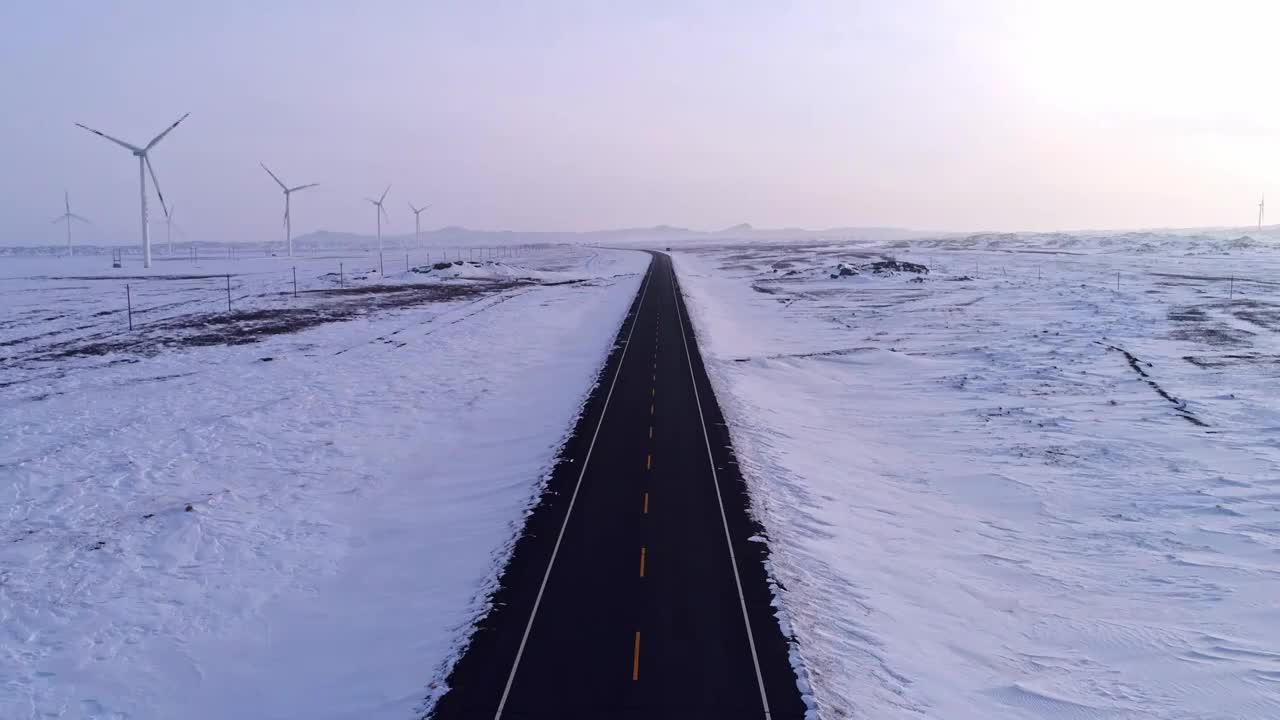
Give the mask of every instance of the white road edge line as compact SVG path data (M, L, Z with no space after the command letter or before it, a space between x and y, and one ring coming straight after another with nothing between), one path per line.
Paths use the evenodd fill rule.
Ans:
M765 720L770 720L771 714L752 632L737 564L727 520L708 434L698 392L680 306L679 294L676 290L674 267L672 262L671 267L672 289L675 304L695 398L711 469L711 473L718 503L735 582L760 694Z
M600 417L590 443L561 527L540 586L502 695L493 720L500 720L513 684L520 662L564 535L584 477L588 467L597 437L603 424L616 382L622 369L635 327L645 299L655 264L652 260L645 281L623 352L610 385Z

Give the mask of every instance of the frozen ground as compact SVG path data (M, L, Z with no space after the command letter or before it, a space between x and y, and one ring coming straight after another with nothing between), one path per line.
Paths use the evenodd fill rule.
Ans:
M1137 239L1080 235L992 236L874 245L803 243L710 245L674 252L677 268L758 514L770 536L774 578L820 718L841 718L1128 718L1258 720L1280 717L1280 333L1280 254L1249 238L1147 234ZM857 268L887 255L933 267L928 275L875 276Z
M570 428L638 286L647 258L639 253L558 247L484 264L406 273L401 257L380 284L367 256L158 263L153 271L103 269L106 259L4 259L0 273L0 718L409 718L427 703L474 619L562 437ZM135 331L126 330L124 284L131 286ZM225 314L227 273L231 273L233 312ZM292 269L296 264L300 295L292 295Z

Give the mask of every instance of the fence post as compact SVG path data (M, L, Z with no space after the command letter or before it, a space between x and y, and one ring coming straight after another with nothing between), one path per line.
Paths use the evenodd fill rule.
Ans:
M343 263L340 263L340 288L345 288L344 276Z
M410 268L409 261L409 254L405 254L405 260L406 272L408 272Z
M226 290L227 298L228 312L231 312L232 308L231 290L230 281L230 277L228 273L226 276Z
M298 294L297 289L296 266L292 267L293 281L293 296L296 300Z
M1232 275L1230 279L1229 292L1229 300L1233 300L1234 290L1234 275Z
M1116 285L1117 293L1120 289L1120 271L1117 271L1116 276Z
M131 304L131 294L130 285L126 284L127 313L128 319L128 327L131 332L133 329Z

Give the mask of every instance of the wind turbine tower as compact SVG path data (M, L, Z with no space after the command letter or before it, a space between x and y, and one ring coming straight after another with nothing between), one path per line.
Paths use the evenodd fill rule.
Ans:
M383 248L382 244L381 225L382 219L387 215L383 205L385 198L388 193L391 186L389 184L377 201L370 198L365 199L376 207L377 233L378 254L381 255Z
M1258 221L1258 230L1261 231L1263 223L1264 218L1265 200L1265 195L1263 195L1260 200L1258 208L1259 208Z
M293 249L291 231L290 197L292 193L302 190L318 186L318 183L314 183L297 186L290 188L284 183L262 163L259 163L263 168L281 188L285 196L284 225L288 256L293 257Z
M421 208L417 208L411 203L408 204L415 217L415 248L421 248L420 233L420 213L426 210L431 206L426 205Z
M73 253L71 226L73 220L89 223L87 219L71 212L69 204L69 193L64 190L64 199L65 213L57 218L53 219L53 224L60 222L66 222L67 240L67 257L71 257Z
M174 206L170 205L165 208L166 222L166 238L167 248L166 252L169 257L173 257L172 238L172 228L173 222Z
M145 268L151 268L151 248L148 227L146 177L149 173L163 209L165 207L162 193L148 156L149 152L168 134L191 114L187 112L144 146L140 148L82 124L75 123L80 127L129 150L139 161L141 225L144 264Z

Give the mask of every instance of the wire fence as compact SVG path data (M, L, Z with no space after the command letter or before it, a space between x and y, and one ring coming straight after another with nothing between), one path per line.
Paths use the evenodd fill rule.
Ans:
M121 292L125 313L125 325L128 330L139 329L147 323L198 312L251 310L304 298L315 293L393 282L403 284L415 274L427 275L457 263L496 262L537 253L542 246L495 246L491 247L463 247L376 254L374 258L349 258L337 261L326 272L323 263L305 258L303 265L293 264L286 269L180 275L160 275L123 282Z
M401 250L358 256L271 258L234 256L243 263L204 257L199 264L184 270L185 260L171 256L152 274L86 274L44 275L8 280L2 290L6 312L0 316L0 361L33 358L56 346L129 333L160 330L187 319L197 323L203 317L293 309L319 308L341 298L341 291L369 290L376 286L409 287L455 276L446 270L458 263L523 265L554 247L550 245L516 245L488 247L462 247Z

